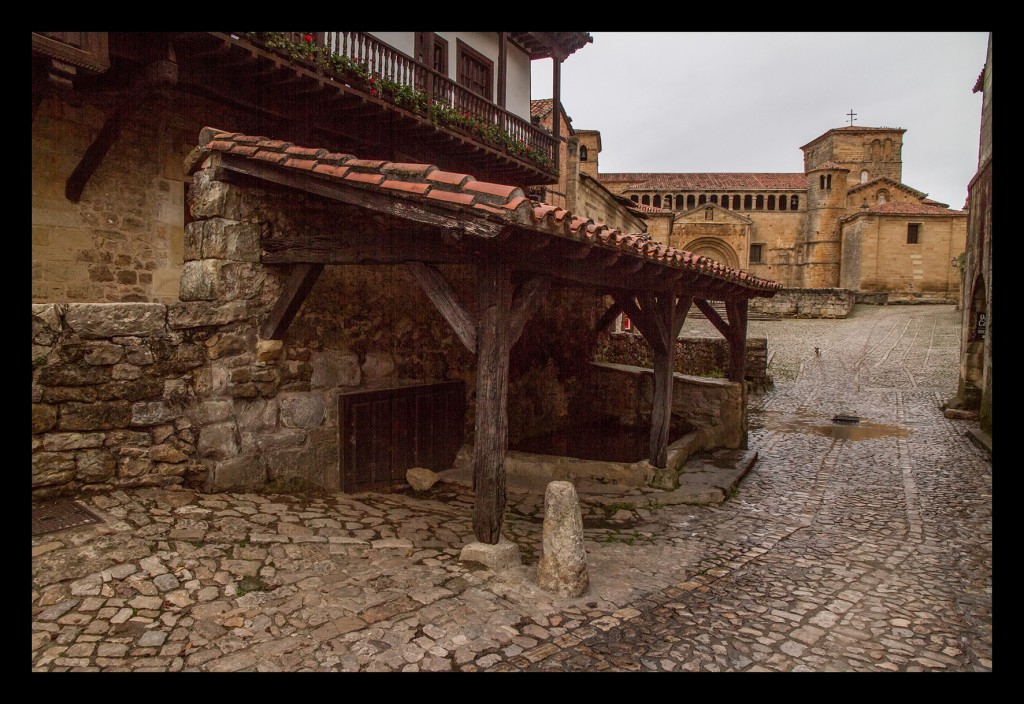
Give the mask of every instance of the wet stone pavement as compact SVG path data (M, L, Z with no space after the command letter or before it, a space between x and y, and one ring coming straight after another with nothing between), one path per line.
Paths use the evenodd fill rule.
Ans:
M32 671L560 671L992 671L992 457L964 436L972 421L944 419L939 406L956 391L960 314L950 306L858 306L847 320L750 321L750 335L767 335L774 389L751 398L749 445L760 458L726 502L712 505L637 505L605 495L580 494L591 586L586 596L566 600L536 587L544 494L510 489L504 535L519 546L524 565L500 573L458 558L464 544L473 542L471 491L446 481L423 493L298 495L216 494L146 489L83 496L78 500L102 521L32 537ZM861 418L855 426L831 423L837 413ZM683 334L707 334L699 322L688 323Z

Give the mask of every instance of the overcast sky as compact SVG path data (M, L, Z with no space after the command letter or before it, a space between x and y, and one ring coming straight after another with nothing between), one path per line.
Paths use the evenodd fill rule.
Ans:
M968 183L977 171L982 94L971 92L986 61L987 32L906 33L705 33L591 32L594 41L569 57L562 65L562 103L575 128L601 131L600 172L803 172L802 146L831 129L850 125L848 112L855 112L855 127L904 127L903 183L957 209L964 207ZM533 99L552 97L551 60L533 61Z

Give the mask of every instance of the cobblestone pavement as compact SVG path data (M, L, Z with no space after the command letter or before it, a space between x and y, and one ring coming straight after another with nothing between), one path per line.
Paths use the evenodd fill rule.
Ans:
M774 389L751 399L749 446L761 455L734 495L722 504L633 508L605 497L581 495L591 587L581 599L563 599L536 588L544 495L511 491L505 535L520 546L524 566L497 573L458 558L463 545L472 541L472 496L466 488L442 482L426 493L303 496L243 494L198 495L188 491L142 489L83 497L82 503L102 518L100 523L32 537L32 670L43 671L991 671L992 504L991 456L964 437L971 422L943 418L939 405L956 391L960 315L950 306L858 306L847 320L750 321L750 335L767 335ZM861 417L857 425L833 424L837 413Z

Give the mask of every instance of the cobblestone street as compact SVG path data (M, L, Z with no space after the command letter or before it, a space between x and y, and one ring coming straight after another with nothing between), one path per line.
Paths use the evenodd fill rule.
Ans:
M523 567L498 573L458 559L462 545L473 541L471 491L444 481L425 493L306 496L240 494L204 495L151 488L84 496L81 502L101 517L100 523L32 537L32 671L845 671L992 671L992 458L964 433L977 422L945 419L939 406L956 392L961 314L950 305L858 306L846 320L750 320L749 335L767 337L773 389L751 397L749 445L760 457L733 494L722 504L629 508L581 494L591 587L587 596L563 599L535 587L543 514L543 494L510 491L505 533L522 550ZM683 334L704 334L702 321L691 321ZM833 423L836 415L857 416L856 424Z

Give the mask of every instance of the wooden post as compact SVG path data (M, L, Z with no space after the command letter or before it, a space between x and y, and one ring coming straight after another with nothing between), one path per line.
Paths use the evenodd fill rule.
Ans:
M741 388L741 425L742 449L748 449L747 404L747 387L745 379L746 347L748 299L726 301L726 308L729 321L729 333L727 337L730 349L730 358L729 379L739 383Z
M674 294L667 292L658 293L642 292L638 300L631 294L615 296L616 302L630 317L652 349L654 361L654 386L651 415L650 462L656 467L664 469L667 465L667 449L671 425L672 395L674 369L675 339L681 325L676 325L677 308ZM682 300L679 306L685 312L689 307L688 297L684 308Z
M480 543L497 544L500 538L507 498L505 468L508 429L507 402L513 290L510 265L495 258L489 258L478 265L477 286L478 302L476 410L474 454L474 478L475 498L473 518L474 535Z

